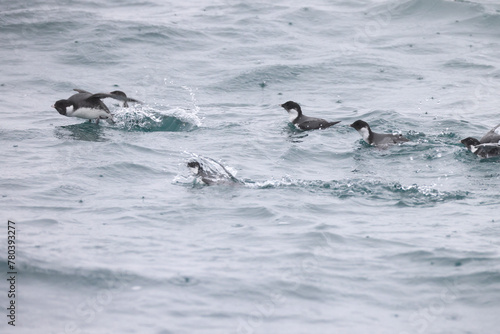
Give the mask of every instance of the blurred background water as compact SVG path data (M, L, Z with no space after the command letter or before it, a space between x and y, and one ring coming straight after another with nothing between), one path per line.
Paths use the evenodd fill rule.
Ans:
M479 160L458 142L466 136L480 137L499 122L500 4L496 1L407 0L307 1L131 1L0 1L0 97L2 161L0 165L0 202L2 226L10 219L17 223L18 315L15 329L6 324L7 282L1 283L2 333L498 333L500 306L500 192L499 159ZM63 117L50 107L57 100L71 96L73 87L95 92L120 90L146 103L123 109L116 101L104 100L115 115L116 124L90 124L80 119ZM205 186L191 176L185 164L193 158L215 160L245 184ZM305 114L343 122L327 130L304 132L294 130L280 104L290 100L300 103ZM412 141L386 150L369 147L349 125L358 118L367 121L376 132L400 132ZM6 227L0 247L1 276L7 277Z

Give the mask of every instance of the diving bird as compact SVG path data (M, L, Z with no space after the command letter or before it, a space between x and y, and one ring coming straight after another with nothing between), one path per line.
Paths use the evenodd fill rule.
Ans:
M500 155L500 123L486 133L482 138L478 140L472 137L468 137L460 141L465 145L469 151L482 158L486 158L493 157Z
M310 117L303 115L300 105L292 100L280 105L288 112L290 122L294 124L297 127L303 130L321 129L325 129L336 124L341 121L330 122L323 119L318 118Z
M358 132L366 143L374 146L394 144L404 142L408 142L409 140L400 134L396 135L390 134L382 134L373 132L370 127L367 123L361 120L357 120L349 126L351 127L358 131Z
M493 128L484 135L479 141L480 144L491 143L500 143L500 124L499 124ZM467 139L473 139L478 140L472 137L465 138Z
M500 143L497 142L495 143L486 142L488 143L482 143L475 138L468 137L460 141L465 145L469 151L482 158L488 158L495 157L500 155Z
M219 163L212 159L208 158L200 159L201 163L195 160L192 160L187 163L187 166L190 170L193 176L198 177L202 180L201 181L207 185L224 184L232 185L237 184L243 184L243 182L239 180L235 177L223 166Z
M111 113L105 104L100 100L106 98L112 98L124 102L124 107L128 107L128 102L142 103L140 101L127 97L125 93L121 91L116 91L108 93L99 93L93 94L87 91L78 89L74 89L77 93L67 99L57 100L53 106L60 114L69 117L76 117L90 120L95 119L98 125L100 119L105 119L110 123L114 123Z

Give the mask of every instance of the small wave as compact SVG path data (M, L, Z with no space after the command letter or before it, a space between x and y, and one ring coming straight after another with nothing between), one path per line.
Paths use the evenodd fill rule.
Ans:
M420 18L424 17L428 19L450 20L450 17L455 18L465 18L471 15L484 12L484 8L482 5L468 1L458 1L436 0L411 0L407 1L403 1L392 7L387 6L384 8L380 8L380 10L388 8L395 14L407 19L412 17L416 18ZM444 12L448 15L443 15Z
M445 67L454 69L454 68L458 69L477 70L477 71L482 70L488 70L493 71L495 66L489 65L476 63L464 58L456 58L446 62L443 66Z
M129 284L134 281L145 281L146 277L139 277L133 272L112 270L105 268L64 267L52 268L47 268L46 263L31 259L26 259L25 263L19 266L19 270L23 273L23 277L27 279L33 278L39 280L67 282L72 282L78 285L85 286L89 286L103 288L117 288L125 284ZM7 266L6 260L0 259L0 264Z
M157 131L176 132L190 131L200 126L201 125L201 121L195 113L179 108L172 110L167 113L163 112L151 107L145 106L136 106L129 108L123 108L117 109L114 113L114 119L116 123L116 127L131 131L136 131L153 132Z

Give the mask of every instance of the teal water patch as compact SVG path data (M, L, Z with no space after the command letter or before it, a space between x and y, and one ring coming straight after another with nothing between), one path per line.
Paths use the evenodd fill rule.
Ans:
M303 139L308 136L307 132L296 127L293 123L289 122L286 127L283 128L282 133L283 134L287 136L287 140L290 142L294 143L298 143L303 142Z
M476 156L476 157L481 160L478 160L482 163L499 163L500 161L500 156L491 157L487 158L481 158Z
M171 111L163 111L149 107L140 106L133 108L125 108L119 109L114 112L114 118L116 123L116 127L129 131L134 131L153 132L157 131L174 132L182 132L194 130L201 125L201 121L196 114L196 111L192 112L178 108Z
M69 139L82 141L101 142L106 140L103 127L99 125L92 122L85 121L84 123L68 125L64 126L59 126L55 128L54 133L55 137L61 139Z

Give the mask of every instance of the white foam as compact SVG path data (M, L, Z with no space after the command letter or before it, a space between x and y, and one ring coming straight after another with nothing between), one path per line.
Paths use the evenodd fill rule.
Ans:
M119 108L113 111L113 115L116 123L124 127L132 126L147 127L145 128L151 127L151 123L156 123L159 127L166 117L173 117L179 120L199 127L203 124L195 111L188 110L177 107L169 110L163 110L147 105L134 105L127 108Z

